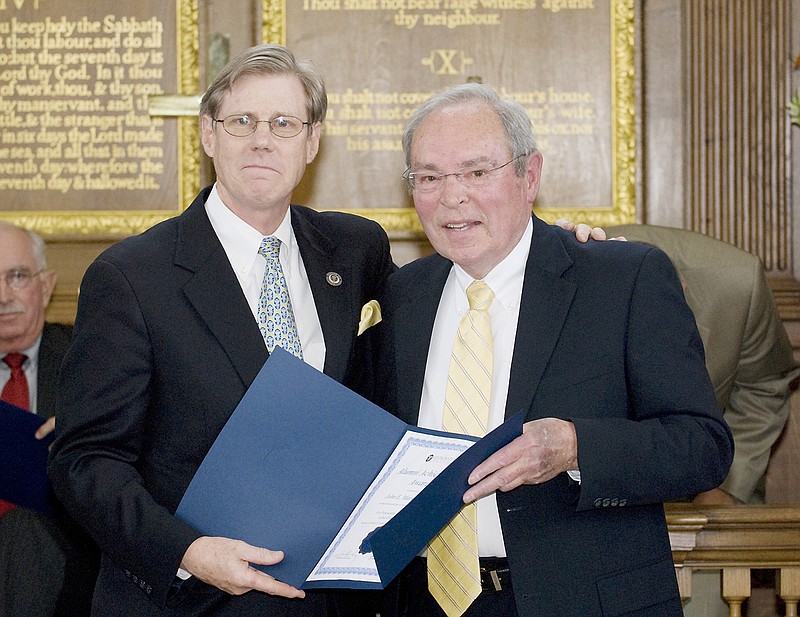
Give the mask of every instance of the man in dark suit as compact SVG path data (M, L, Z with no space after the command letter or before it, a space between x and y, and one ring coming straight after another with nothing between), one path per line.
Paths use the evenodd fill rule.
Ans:
M530 212L539 187L542 164L525 110L480 84L466 84L434 96L412 116L403 138L408 181L423 228L437 253L406 266L390 277L381 299L383 321L367 332L375 354L375 401L406 421L432 428L446 427L458 404L451 404L450 392L458 380L450 358L455 339L468 339L460 324L490 319L491 333L479 338L494 353L484 381L475 370L467 373L476 389L480 384L490 429L518 410L527 411L523 434L474 469L464 503L477 502L477 532L465 530L463 537L476 536L477 548L463 550L444 541L465 568L455 587L446 582L440 564L451 560L439 550L416 559L396 580L387 594L389 609L410 617L449 615L549 617L614 615L680 617L681 609L662 503L713 488L723 479L732 459L732 439L715 401L698 333L670 260L658 250L624 242L578 243L573 234L545 224ZM489 300L469 307L465 290L473 288L490 289ZM479 566L481 571L475 592L460 592ZM466 406L472 414L477 395Z
M49 468L57 494L100 545L103 555L92 615L255 615L321 617L327 613L327 593L299 591L250 566L274 564L283 558L280 547L256 547L228 538L206 537L173 515L195 471L272 350L275 336L291 337L305 361L345 383L359 323L360 310L393 270L386 233L375 222L342 213L318 212L290 204L292 192L317 152L327 103L323 81L315 68L277 45L262 45L245 51L225 67L201 100L200 119L203 148L214 161L217 183L203 190L182 215L111 247L89 266L82 283L73 343L67 355L59 395L59 420ZM272 325L273 312L267 311L277 281L284 327ZM276 237L280 258L261 256Z
M7 223L0 223L0 320L0 368L0 389L3 399L47 419L35 435L40 439L52 432L54 426L56 384L61 363L70 341L71 329L68 325L45 323L45 314L56 280L56 273L47 268L45 243L38 234ZM0 517L0 617L40 617L88 615L100 555L87 535L56 506L56 517L49 518L31 510L6 504L0 506L5 511ZM14 355L21 360L22 377L17 390L9 386L15 379L10 363Z

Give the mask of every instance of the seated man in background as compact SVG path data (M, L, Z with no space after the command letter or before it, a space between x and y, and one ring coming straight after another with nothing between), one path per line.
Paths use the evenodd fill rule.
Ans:
M774 302L760 258L732 245L693 231L649 225L626 225L608 228L609 235L623 235L630 241L650 244L663 250L671 259L681 278L687 302L694 313L706 354L706 365L714 386L716 398L734 438L735 452L731 468L725 480L719 487L697 495L693 501L698 504L756 504L765 502L764 478L772 447L782 432L789 413L789 399L800 370L793 357L792 348ZM685 606L685 615L727 617L728 606L721 599L719 570L694 572L692 598Z
M717 401L734 436L735 446L734 460L725 481L719 487L697 496L694 501L701 504L729 504L764 503L764 476L772 447L783 429L789 413L789 399L792 383L800 373L800 368L793 358L792 348L777 310L760 259L732 245L693 231L649 225L626 225L607 228L608 235L622 235L630 241L653 245L667 253L680 275L687 301L694 314L706 351L706 365L714 385Z
M56 281L56 273L46 268L44 241L36 233L0 221L0 377L0 399L48 419L35 434L40 440L52 431L55 424L54 410L56 381L62 359L70 342L71 326L45 323L45 311ZM88 616L100 556L88 536L61 512L58 519L51 519L30 510L0 500L0 617Z

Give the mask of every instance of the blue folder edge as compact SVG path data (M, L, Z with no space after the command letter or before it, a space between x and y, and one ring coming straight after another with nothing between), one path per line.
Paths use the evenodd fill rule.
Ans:
M0 498L22 507L28 508L48 516L52 516L53 495L46 472L48 449L54 438L53 432L40 441L33 435L46 419L0 400Z
M181 500L175 515L206 535L236 538L257 546L284 551L285 559L274 566L256 566L270 575L297 588L333 587L382 589L459 510L469 472L490 453L521 434L521 414L471 446L387 524L369 537L382 583L343 580L306 582L307 578L406 431L443 434L408 425L282 349L276 347L213 444Z

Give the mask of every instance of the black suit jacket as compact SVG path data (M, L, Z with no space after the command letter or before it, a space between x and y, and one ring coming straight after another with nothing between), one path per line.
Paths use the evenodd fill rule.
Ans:
M552 416L573 421L577 434L581 484L572 481L566 472L541 485L526 485L497 497L518 613L527 617L624 615L681 616L681 610L662 503L714 487L723 479L732 459L732 438L721 416L705 366L701 341L674 270L662 251L622 242L579 244L571 233L546 225L534 216L534 233L526 269L506 407L507 416L524 409L528 421ZM435 254L406 266L393 275L381 300L384 320L367 332L375 352L375 401L407 422L416 424L430 339L441 293L453 263Z
M321 615L321 594L311 594L303 601L291 601L254 592L233 598L192 578L174 594L172 585L183 554L200 533L172 516L197 467L268 356L256 323L222 247L206 215L204 204L210 189L205 189L183 214L108 249L88 268L82 284L73 344L66 359L60 391L58 433L48 468L58 493L73 514L96 539L105 555L95 597L96 615L252 615ZM392 268L387 236L377 223L341 213L321 213L292 205L292 224L308 275L326 344L325 374L346 382L362 305L373 297ZM326 281L328 272L340 273L342 283L335 287Z

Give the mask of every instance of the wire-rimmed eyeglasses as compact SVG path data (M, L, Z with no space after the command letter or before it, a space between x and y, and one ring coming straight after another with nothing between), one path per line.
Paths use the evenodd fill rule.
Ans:
M234 114L221 119L212 118L212 122L221 123L225 131L232 136L241 137L245 137L254 134L259 123L264 123L268 124L270 130L273 135L283 138L290 138L296 136L302 132L304 126L310 125L310 122L305 122L295 116L285 115L280 115L268 120L260 120L248 114Z
M404 170L403 176L410 191L416 191L426 193L434 192L440 190L444 185L446 178L451 176L455 178L468 188L481 188L491 183L494 178L498 176L498 172L518 159L530 153L526 153L517 156L506 162L493 168L479 167L471 168L456 172L440 173L428 170L413 171L409 169Z
M34 277L39 275L45 270L40 270L36 272L31 272L31 270L27 268L13 268L5 271L2 275L2 279L13 291L21 291L29 287Z

